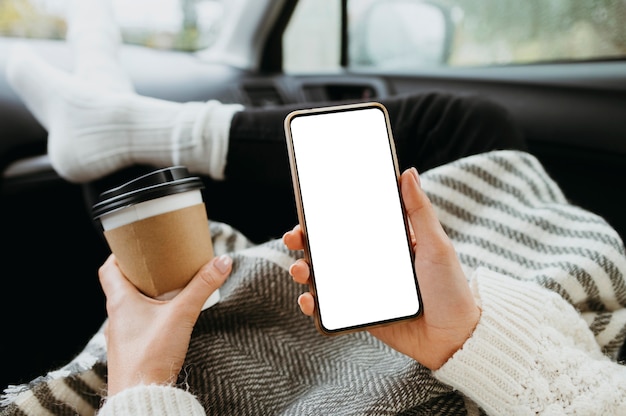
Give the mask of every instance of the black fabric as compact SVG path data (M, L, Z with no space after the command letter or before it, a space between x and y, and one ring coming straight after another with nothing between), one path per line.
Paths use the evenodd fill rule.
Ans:
M379 100L388 109L401 170L414 166L421 172L463 157L492 150L527 150L521 131L512 121L505 109L481 97L452 95L433 92L425 94L410 94ZM283 121L290 111L311 107L311 105L300 104L266 109L249 109L235 114L231 126L228 156L225 176L229 179L253 181L258 183L291 186L289 165ZM316 107L339 104L337 102L315 103Z

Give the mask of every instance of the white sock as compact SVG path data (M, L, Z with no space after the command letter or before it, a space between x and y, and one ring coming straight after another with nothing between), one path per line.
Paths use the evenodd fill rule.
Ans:
M230 126L233 115L244 108L238 104L223 104L216 101L202 102L178 103L141 96L130 92L112 92L99 87L51 66L24 47L18 47L11 51L7 66L7 79L32 113L48 132L48 153L54 169L67 180L80 183L90 181L136 163L153 165L159 167L181 164L187 166L191 172L208 175L216 179L222 179L224 174Z

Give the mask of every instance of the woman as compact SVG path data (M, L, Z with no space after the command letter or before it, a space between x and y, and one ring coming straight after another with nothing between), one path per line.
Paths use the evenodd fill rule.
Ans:
M525 149L521 135L502 109L479 98L427 94L383 100L390 113L402 168L401 191L415 235L415 267L423 294L424 317L330 340L318 335L308 317L314 313L312 296L285 279L289 272L297 283L308 284L308 265L301 259L302 233L297 226L281 239L256 245L225 224L211 224L217 257L199 271L187 288L168 303L143 297L125 278L111 256L100 270L100 281L107 297L108 321L74 361L27 386L9 390L3 401L5 414L35 413L43 407L52 412L94 412L106 398L98 414L259 414L466 413L481 408L489 414L584 413L617 414L625 405L626 377L624 367L611 360L624 337L626 295L623 271L626 267L623 243L602 219L570 205L539 164ZM216 179L253 177L264 183L290 184L281 120L294 106L262 111L214 102L178 104L137 96L116 62L117 33L107 26L107 4L82 0L78 4L104 19L102 25L72 23L69 37L78 59L74 76L55 69L27 51L14 51L8 69L9 81L49 132L49 152L54 168L69 181L107 186L108 175L136 165L164 166L180 163ZM204 300L219 287L223 301L201 314ZM100 44L97 67L86 58L92 44ZM295 314L290 305L297 298L302 315ZM337 230L337 238L350 239Z

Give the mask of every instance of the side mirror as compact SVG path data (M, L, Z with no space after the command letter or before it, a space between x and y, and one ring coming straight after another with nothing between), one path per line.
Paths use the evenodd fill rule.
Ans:
M453 26L449 11L441 6L428 1L412 0L377 0L372 3L356 22L350 22L351 28L349 40L350 66L362 66L397 69L440 66L448 63L453 37Z

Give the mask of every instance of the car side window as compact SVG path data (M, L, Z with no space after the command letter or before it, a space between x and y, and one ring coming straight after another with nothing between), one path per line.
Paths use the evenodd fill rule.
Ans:
M557 0L548 2L505 0L483 0L479 2L467 0L347 0L348 42L348 68L397 70L436 67L466 67L620 59L626 58L626 3L622 0ZM284 38L284 67L287 72L328 69L337 69L340 65L340 29L335 28L342 16L333 16L340 8L340 1L300 0ZM296 48L295 45L308 45L308 41L327 45L328 49L318 45L313 48Z

